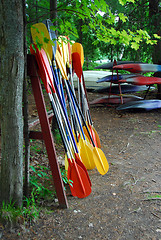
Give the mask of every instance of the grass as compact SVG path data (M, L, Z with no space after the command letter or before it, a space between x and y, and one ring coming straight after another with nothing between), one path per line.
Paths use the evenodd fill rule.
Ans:
M8 204L5 204L3 201L0 211L0 221L4 226L8 228L12 228L20 224L22 224L31 223L31 222L36 220L39 216L40 208L38 208L35 201L33 192L32 191L31 196L29 199L25 199L23 200L23 204L21 207L17 207L11 200Z
M36 221L39 218L40 212L44 211L47 212L52 210L46 206L50 205L51 206L51 208L56 197L56 193L53 185L53 181L52 177L50 173L50 169L46 167L39 165L35 167L31 165L30 169L32 172L30 175L30 195L28 198L24 197L22 206L21 207L17 207L14 202L10 201L10 202L6 204L3 201L0 211L0 222L5 226L8 228L12 228L20 224L26 225ZM61 172L63 181L66 184L71 184L71 183L67 178L66 170L63 168L61 168Z
M37 141L31 140L31 154L30 177L30 195L27 199L24 195L23 203L21 207L16 207L15 203L11 201L5 205L4 201L0 210L0 221L3 225L7 227L12 228L20 224L26 225L36 221L39 217L40 213L45 211L45 213L51 212L51 208L52 210L54 205L55 207L56 192L54 187L52 175L49 167L48 166L48 160L46 163L46 152L44 156L44 151L47 149L42 150L42 143ZM72 184L68 179L66 170L62 167L60 168L62 179L65 185ZM59 133L57 133L58 139L59 143ZM37 164L39 160L40 164ZM43 159L43 163L42 161L41 157ZM39 155L42 154L43 152L43 155Z

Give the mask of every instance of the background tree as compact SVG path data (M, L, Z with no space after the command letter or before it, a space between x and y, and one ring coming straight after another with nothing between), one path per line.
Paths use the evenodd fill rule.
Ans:
M6 0L4 1L0 1L0 40L1 44L0 51L0 63L1 67L0 78L0 109L1 131L1 154L0 189L0 202L4 201L7 202L11 200L15 202L20 206L22 202L23 192L23 131L22 108L22 95L23 89L24 67L24 37L23 14L23 0Z

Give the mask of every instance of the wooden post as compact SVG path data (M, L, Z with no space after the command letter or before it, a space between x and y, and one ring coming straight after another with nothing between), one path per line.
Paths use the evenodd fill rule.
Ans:
M41 135L39 131L37 138L38 139L42 136L44 140L48 156L50 167L52 174L56 191L60 207L64 208L68 208L68 204L65 192L60 170L59 165L57 159L54 143L52 134L49 123L48 115L47 115L45 103L43 95L39 77L37 71L38 67L34 56L32 55L28 55L27 58L27 63L28 63L27 67L28 71L28 75L30 76L32 87L33 92L37 109L41 127L42 133L42 135Z

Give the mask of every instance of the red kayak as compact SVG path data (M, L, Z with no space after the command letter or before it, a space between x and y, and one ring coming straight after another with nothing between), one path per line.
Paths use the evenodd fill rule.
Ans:
M130 71L130 72L134 73L149 72L160 72L161 70L161 65L153 64L148 64L144 63L146 64L132 63L134 64L123 64L114 66L113 69L117 69Z
M139 63L141 62L127 61L116 61L114 60L113 62L109 62L98 66L94 68L97 69L112 69L114 65L127 64Z
M119 96L115 96L111 95L113 96L107 96L93 100L94 101L90 102L90 105L105 104L121 104L121 97ZM123 95L123 103L124 103L136 100L142 100L143 98L133 95Z
M134 77L122 80L119 80L119 82L124 83L130 83L134 85L150 85L157 84L161 84L161 78L155 77L137 76L139 77Z

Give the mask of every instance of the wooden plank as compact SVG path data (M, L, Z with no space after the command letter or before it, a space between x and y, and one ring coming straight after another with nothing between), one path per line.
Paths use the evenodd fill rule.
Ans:
M35 117L37 118L30 119L29 122L29 128L30 130L33 126L34 127L40 123L39 117ZM51 121L51 120L54 115L52 110L51 110L48 112L47 113L49 121L50 123Z
M52 174L57 195L59 203L59 206L63 208L68 208L68 204L67 199L65 192L60 170L56 154L54 142L52 134L50 127L46 109L45 103L43 95L39 77L38 77L36 60L34 56L30 55L28 55L28 73L30 77L34 96L37 109L41 127L43 136L48 156L50 167Z

